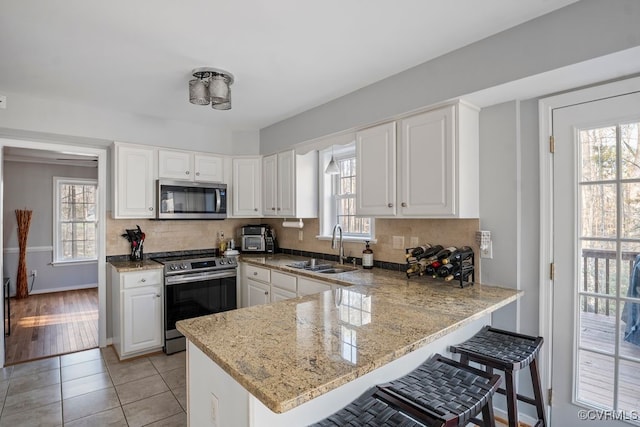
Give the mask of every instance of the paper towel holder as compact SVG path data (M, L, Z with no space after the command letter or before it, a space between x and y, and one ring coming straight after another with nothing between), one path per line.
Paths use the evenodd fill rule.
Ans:
M301 218L297 220L299 221L290 221L284 220L282 224L283 227L288 228L293 228L302 229L304 226L304 224Z

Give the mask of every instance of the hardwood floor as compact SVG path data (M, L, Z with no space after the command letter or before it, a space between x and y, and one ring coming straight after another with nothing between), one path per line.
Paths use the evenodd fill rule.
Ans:
M6 337L5 346L6 352L5 364L9 365L29 360L75 352L98 347L98 288L43 294L36 294L24 299L11 298L11 335Z

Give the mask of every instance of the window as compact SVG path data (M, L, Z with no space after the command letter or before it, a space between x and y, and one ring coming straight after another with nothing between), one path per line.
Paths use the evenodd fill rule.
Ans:
M61 263L97 260L97 186L97 180L54 177L54 222L53 226L54 234L54 263Z
M374 240L374 219L370 217L356 216L356 192L357 168L354 143L344 146L334 147L333 154L338 165L340 173L336 175L325 175L324 171L332 155L332 149L325 150L321 156L321 200L320 237L330 237L335 224L340 224L343 231L343 239L348 240Z

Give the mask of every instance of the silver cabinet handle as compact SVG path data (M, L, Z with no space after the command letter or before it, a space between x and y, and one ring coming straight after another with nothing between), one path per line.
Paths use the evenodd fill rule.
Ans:
M149 211L153 211L153 207L149 207L149 209L148 207Z
M257 272L253 272L253 275L256 276L259 274Z
M146 283L146 279L144 278L143 277L140 281L144 283L145 281Z
M191 173L189 171L185 171L185 174L188 175Z
M254 208L254 211L258 211L258 209L256 208Z
M267 291L265 291L265 295L268 295L270 293Z
M196 172L196 176L200 176L200 172Z
M393 206L392 202L391 204L390 202L388 205L389 208L392 208Z
M403 207L407 207L407 204L404 202L402 202L401 205Z
M156 297L159 298L162 296L158 294L157 295L156 293Z
M274 207L273 207L270 209L274 211L277 209Z

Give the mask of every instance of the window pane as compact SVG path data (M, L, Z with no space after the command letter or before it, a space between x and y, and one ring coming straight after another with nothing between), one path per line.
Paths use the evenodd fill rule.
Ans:
M620 125L621 139L622 165L622 178L627 179L640 178L640 148L638 144L640 133L640 123L632 123L628 124Z
M580 140L582 152L582 181L595 181L616 179L616 126L585 130L580 131Z
M626 183L621 184L622 190L622 227L622 238L640 238L640 183Z
M616 188L615 184L583 184L581 188L582 207L581 216L583 237L615 237L617 224L616 211Z
M56 255L56 259L67 260L95 258L96 254L96 206L96 185L58 181L60 198L58 202L59 221L57 226L62 253Z
M580 291L594 293L598 293L615 296L617 275L616 266L617 264L615 242L582 240L582 259L581 284ZM582 308L585 312L590 310L584 300Z
M579 344L582 348L607 352L613 355L615 350L616 328L616 302L614 299L589 297L582 295L583 302L582 306L587 306L587 310L580 313Z
M578 355L578 368L579 374L577 378L578 384L577 399L582 402L589 403L609 408L613 408L614 366L614 358L607 356L598 354L583 350L579 350Z

